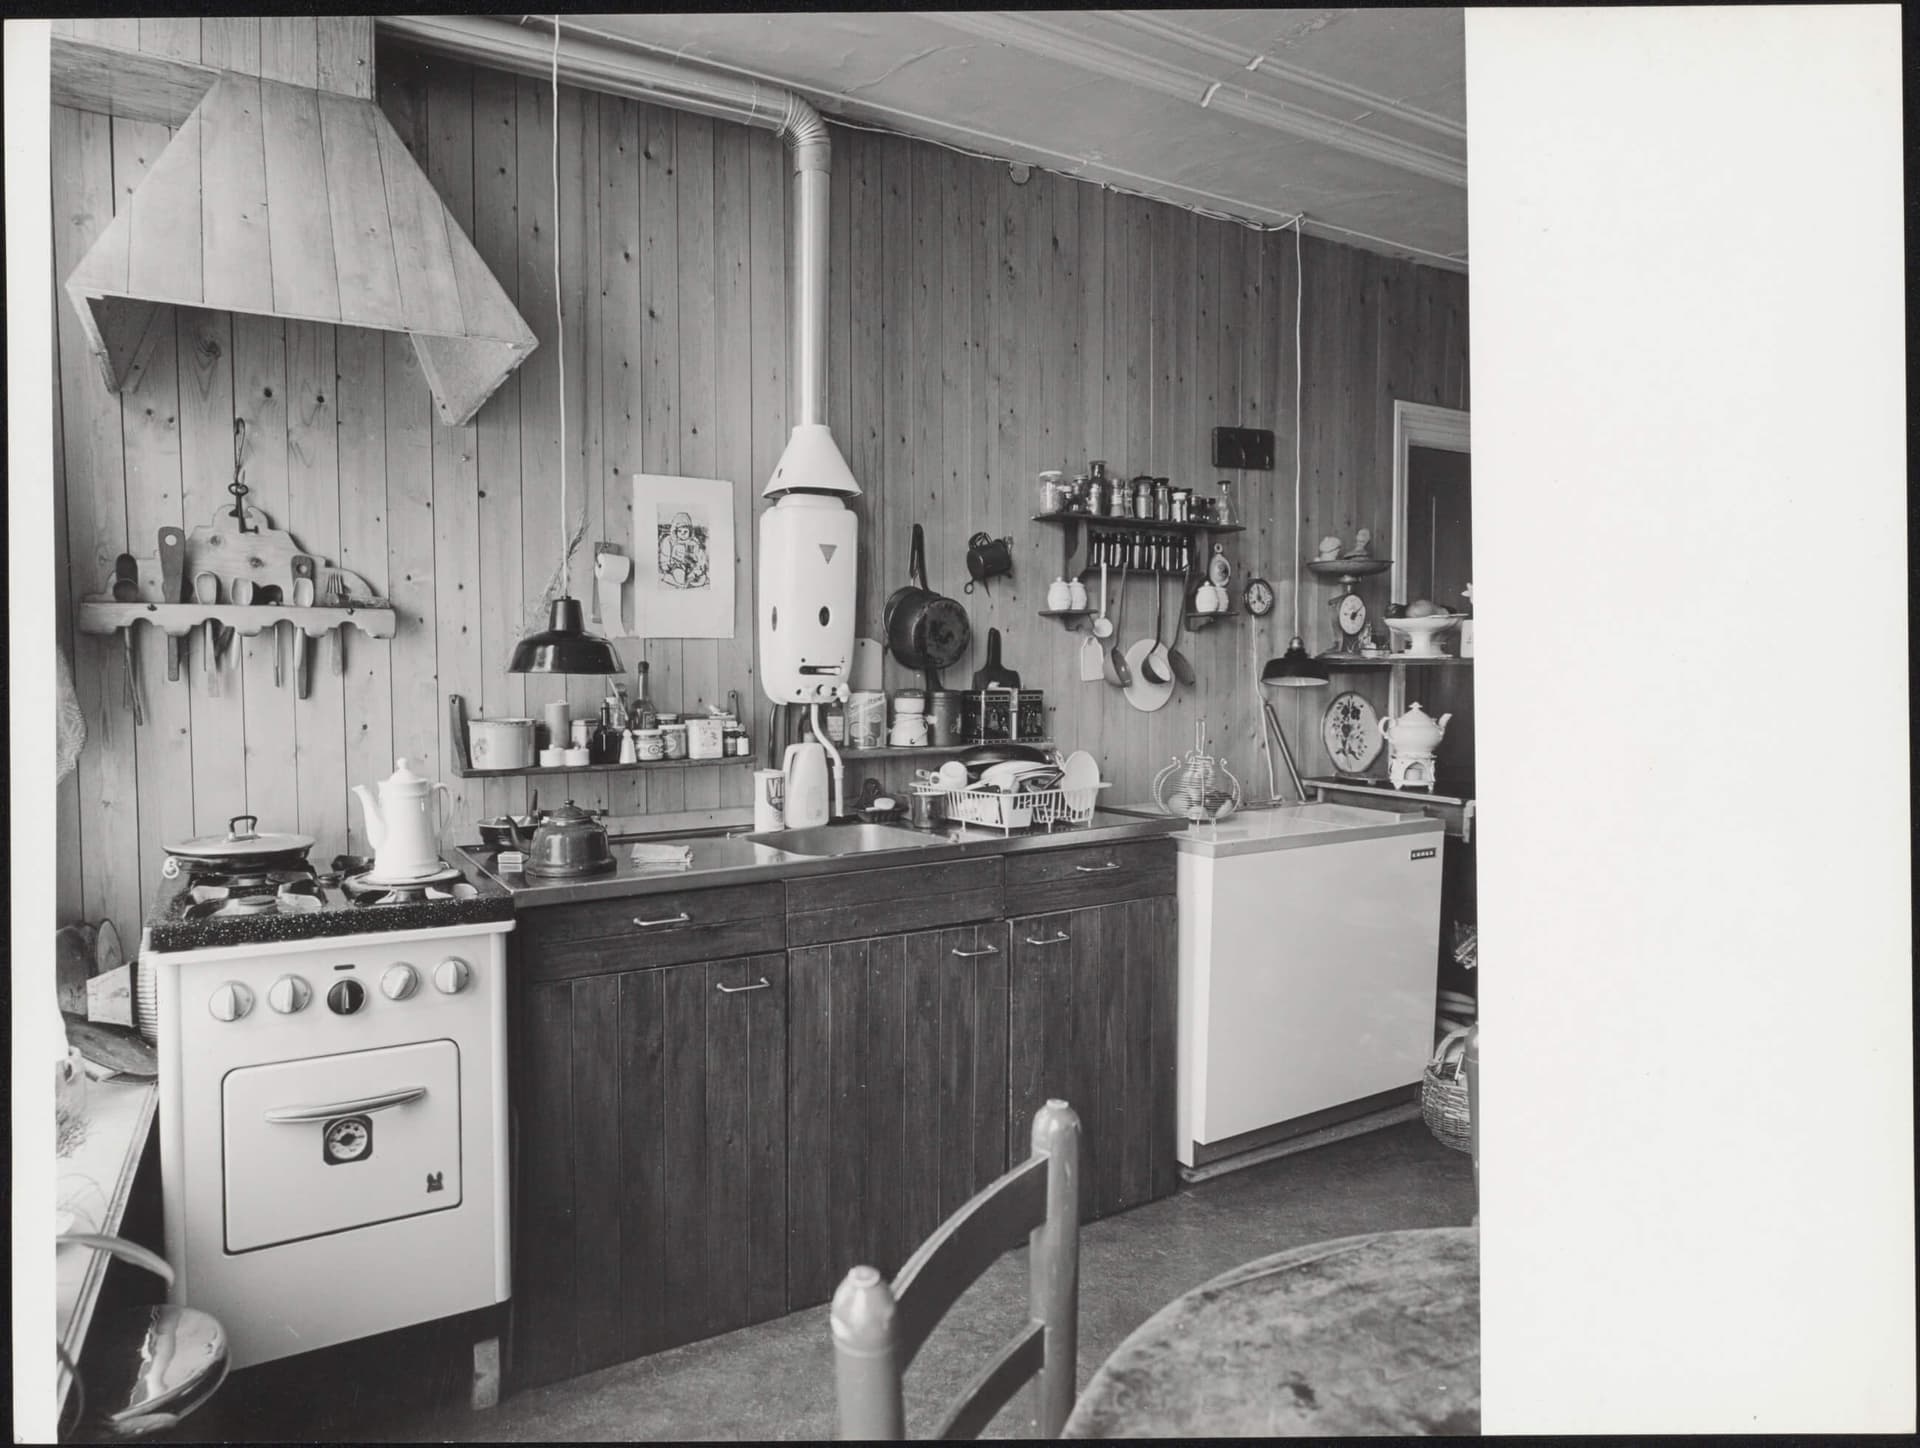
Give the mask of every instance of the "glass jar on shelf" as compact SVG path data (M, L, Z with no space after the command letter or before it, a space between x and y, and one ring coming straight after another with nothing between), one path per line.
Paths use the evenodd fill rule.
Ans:
M1214 499L1213 515L1210 521L1216 526L1228 527L1237 525L1239 520L1233 489L1233 482L1228 479L1221 479L1218 483L1219 495Z

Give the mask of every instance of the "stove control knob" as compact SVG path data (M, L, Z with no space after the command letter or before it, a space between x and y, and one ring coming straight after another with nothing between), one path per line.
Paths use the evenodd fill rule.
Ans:
M217 987L209 1000L209 1011L216 1019L230 1023L247 1015L254 1004L253 992L245 985L235 981L227 981Z
M342 980L329 989L327 999L330 1010L339 1015L350 1015L360 1011L365 999L365 989L355 980Z
M419 983L418 972L410 964L398 963L386 970L382 976L381 987L383 994L389 999L397 1001L406 999L415 993Z
M456 957L451 957L439 963L434 970L433 980L437 989L446 994L455 994L464 990L471 981L471 968L465 961Z
M305 980L297 975L284 975L275 981L268 991L268 1005L276 1012L282 1014L292 1014L304 1009L311 1000L311 988Z

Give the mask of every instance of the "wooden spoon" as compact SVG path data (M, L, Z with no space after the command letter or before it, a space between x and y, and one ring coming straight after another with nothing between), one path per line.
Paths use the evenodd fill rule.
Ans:
M209 697L220 697L221 689L215 654L217 621L210 615L203 624L202 650L203 681ZM219 579L212 571L201 570L194 575L194 585L196 600L203 605L216 605L219 601Z

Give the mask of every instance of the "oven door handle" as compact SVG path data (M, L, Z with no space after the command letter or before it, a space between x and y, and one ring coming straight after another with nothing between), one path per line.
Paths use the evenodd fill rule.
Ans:
M266 1111L263 1115L266 1122L273 1124L299 1124L321 1122L344 1116L365 1114L400 1106L422 1098L427 1094L426 1086L411 1086L373 1096L322 1105L284 1107Z

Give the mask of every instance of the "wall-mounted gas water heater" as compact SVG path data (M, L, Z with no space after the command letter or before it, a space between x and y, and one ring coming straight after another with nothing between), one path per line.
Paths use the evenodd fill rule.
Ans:
M845 503L861 491L826 425L828 233L830 145L826 125L811 109L794 98L781 121L792 154L794 197L794 426L786 448L762 492L774 504L762 512L758 527L758 659L763 689L772 703L810 705L815 735L833 758L834 814L844 813L844 767L818 719L818 705L847 697L853 647L857 575L857 517Z
M824 423L798 425L763 494L776 501L761 513L758 530L759 660L763 687L771 702L809 704L816 737L832 757L833 813L844 813L844 765L819 721L819 705L846 698L853 646L857 575L857 517L842 500L860 491Z

